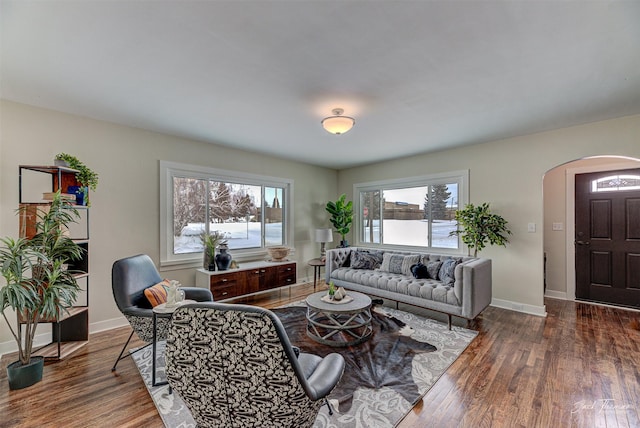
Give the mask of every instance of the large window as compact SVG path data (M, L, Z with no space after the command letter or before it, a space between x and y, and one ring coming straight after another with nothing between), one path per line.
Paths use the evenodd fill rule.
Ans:
M203 249L200 234L216 231L223 233L235 259L259 258L265 254L265 247L272 245L288 245L292 220L291 205L292 181L280 178L260 176L161 161L161 265L201 261Z
M427 248L448 249L456 253L461 248L458 236L449 236L450 232L456 230L455 211L466 204L468 199L468 171L457 171L452 173L378 182L354 184L355 226L357 244L368 246L388 246L400 248L422 247Z

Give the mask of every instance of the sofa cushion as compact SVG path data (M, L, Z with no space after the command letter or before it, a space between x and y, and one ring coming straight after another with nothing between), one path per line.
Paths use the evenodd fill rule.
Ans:
M410 275L409 276L382 271L381 269L374 270L370 270L347 268L339 268L331 272L331 279L337 281L346 281L340 284L349 290L349 283L359 284L379 290L394 293L399 293L404 295L413 297L451 305L460 306L460 302L457 297L452 286L444 286L440 281L432 279L417 279Z
M459 259L448 258L443 261L438 273L438 278L442 281L444 285L453 285L455 281L455 277L454 275L455 271L455 267L462 261Z
M382 262L382 254L378 252L372 252L365 250L356 250L351 252L350 259L350 267L356 269L368 269L370 270L378 268Z

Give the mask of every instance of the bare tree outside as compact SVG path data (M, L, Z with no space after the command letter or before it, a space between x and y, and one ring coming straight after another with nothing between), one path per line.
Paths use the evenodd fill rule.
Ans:
M205 222L206 210L205 206L207 181L206 180L178 177L174 177L173 182L173 204L174 208L173 229L174 236L180 236L184 228L190 223L201 223Z

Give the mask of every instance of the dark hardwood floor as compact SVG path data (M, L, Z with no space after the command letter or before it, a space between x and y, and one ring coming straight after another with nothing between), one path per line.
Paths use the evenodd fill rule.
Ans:
M546 299L548 318L543 318L491 307L469 326L479 332L478 336L398 426L402 428L413 427L640 427L640 333L637 329L640 313L586 304ZM43 382L22 390L9 391L4 368L15 356L4 356L0 364L0 427L162 427L162 422L132 360L128 358L120 362L116 374L109 371L130 331L128 327L92 335L89 344L66 360L46 364ZM252 297L240 301L270 308L300 299L313 291L313 286L306 285L292 288L291 295L285 290Z

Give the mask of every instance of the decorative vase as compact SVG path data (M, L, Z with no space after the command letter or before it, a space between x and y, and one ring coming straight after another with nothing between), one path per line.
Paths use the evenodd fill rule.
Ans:
M223 271L228 269L232 259L232 255L227 252L228 248L221 246L219 249L220 252L215 256L215 260L218 270Z
M88 194L87 188L82 186L68 186L68 188L67 192L76 196L76 205L83 206L85 206L88 202L85 197L85 194Z
M40 356L33 356L29 364L23 365L18 361L12 363L7 366L7 376L10 390L22 389L30 386L42 380L44 361L44 357Z
M345 248L349 247L348 241L346 240L341 240L339 245L338 248Z

